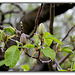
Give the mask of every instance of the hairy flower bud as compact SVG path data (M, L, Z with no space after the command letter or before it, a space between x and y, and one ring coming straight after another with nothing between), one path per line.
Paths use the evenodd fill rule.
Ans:
M26 44L26 35L23 33L20 38L20 42L24 45Z
M45 31L45 28L42 22L39 26L39 33L40 35L44 35Z

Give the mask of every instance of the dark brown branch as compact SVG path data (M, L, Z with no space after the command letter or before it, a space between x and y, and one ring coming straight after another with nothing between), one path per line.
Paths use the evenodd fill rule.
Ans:
M20 11L23 11L21 7L18 5L14 3L11 3L11 4L16 6L16 7L20 9Z
M49 29L51 34L53 35L53 25L55 12L55 4L50 4L50 24Z
M9 22L0 22L2 24L10 24L13 28L13 25Z
M36 32L38 23L39 18L43 5L43 3L42 3L37 14L35 21L35 26L33 32L30 36L29 38L32 38L33 37L35 32Z
M40 7L39 7L26 14L21 18L22 23L23 21L24 29L24 33L29 34L30 34L30 31L31 33L34 28L35 24L34 25L35 19L35 18ZM73 4L67 3L55 3L55 16L59 15L65 12L69 9L73 8L75 6L74 2ZM51 4L47 3L43 5L43 8L40 15L38 25L41 23L46 21L49 20L49 16L50 14L49 13L50 9L49 11L50 7L50 5ZM18 30L20 30L20 24L18 24L17 27ZM62 10L61 11L61 9L62 9Z
M30 54L26 53L25 52L26 55L32 58L36 59L42 63L47 63L51 62L51 60L45 61L44 61L39 58L38 60L38 57L32 57Z
M63 41L66 39L70 32L75 26L75 25L70 29L69 30L65 36L62 40Z
M3 15L8 14L15 13L16 14L22 12L20 11L15 11L11 10L9 11L8 11L2 14L5 14Z
M0 29L3 30L4 28L4 27L0 25Z
M25 53L26 55L32 58L37 59L39 59L37 57L33 57L30 55L31 54Z
M51 34L53 35L53 25L55 12L55 4L50 4L50 24L49 29ZM49 70L53 71L54 70L53 67L53 62L52 61L48 63ZM50 47L53 48L53 42ZM50 61L50 58L49 59Z

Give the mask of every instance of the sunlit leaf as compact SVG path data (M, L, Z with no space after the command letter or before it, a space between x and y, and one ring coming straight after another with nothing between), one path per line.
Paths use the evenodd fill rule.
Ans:
M0 66L1 66L5 64L5 60L1 60L3 61L0 61Z
M72 50L67 47L63 47L61 50L61 52L64 52L73 53Z
M5 40L5 35L4 31L0 30L1 34L3 40Z
M30 68L29 65L25 64L27 65L23 65L21 66L25 71L29 71Z
M11 27L8 27L4 28L4 30L9 32L13 34L15 34L15 32L14 28L10 26Z
M50 32L45 32L44 37L44 39L49 39L53 40L58 43L60 44L64 44L54 36L49 33Z
M0 42L2 38L1 37L1 33L0 36Z
M61 71L68 71L66 70L58 70Z
M52 48L46 47L43 49L41 49L41 52L43 52L45 56L46 56L52 59L53 61L55 59L56 53L55 54L54 50L50 49Z
M36 43L37 47L40 42L40 40L37 34L35 36L34 34L35 41L35 45Z
M35 45L31 44L26 44L25 47L28 48L35 48Z
M5 65L10 67L10 68L14 67L19 59L20 55L20 52L17 46L15 45L14 45L10 47L6 50L5 55Z
M50 39L45 39L45 45L43 46L50 46L52 42L52 40Z

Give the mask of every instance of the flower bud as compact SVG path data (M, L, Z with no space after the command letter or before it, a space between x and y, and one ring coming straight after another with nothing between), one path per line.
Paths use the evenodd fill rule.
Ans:
M26 44L26 35L23 33L20 38L20 42L24 45Z
M39 33L40 35L44 35L45 31L45 28L42 22L39 26Z

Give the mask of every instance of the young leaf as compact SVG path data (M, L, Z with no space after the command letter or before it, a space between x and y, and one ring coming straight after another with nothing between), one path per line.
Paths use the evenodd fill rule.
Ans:
M35 48L35 45L31 44L26 44L25 47L28 48Z
M4 30L9 32L13 34L15 34L15 32L14 28L10 26L11 27L4 28Z
M0 66L1 66L5 64L5 60L1 60L3 61L0 61Z
M44 46L50 46L52 42L52 40L50 39L45 39L44 38L45 42Z
M73 53L72 50L67 47L63 47L61 50L61 52L64 52Z
M23 65L21 66L25 71L29 71L30 68L29 65L25 64L27 65Z
M1 37L1 33L0 36L0 42L2 38Z
M66 70L58 70L61 71L68 71Z
M37 34L35 36L34 34L35 41L35 45L36 43L37 47L40 42L40 40Z
M14 45L10 47L6 50L5 55L5 65L10 67L10 68L14 67L19 59L20 55L20 52L17 46L15 45Z
M41 49L41 52L43 52L45 56L46 56L52 59L53 61L55 59L56 53L55 54L54 50L50 49L52 48L46 47L43 49Z
M64 44L54 36L49 33L50 32L45 32L44 37L44 39L49 39L53 40L58 43L60 44Z
M3 40L5 40L5 35L4 31L0 30L1 34Z

